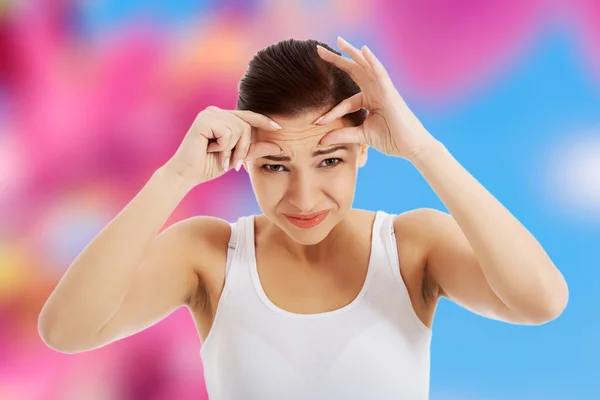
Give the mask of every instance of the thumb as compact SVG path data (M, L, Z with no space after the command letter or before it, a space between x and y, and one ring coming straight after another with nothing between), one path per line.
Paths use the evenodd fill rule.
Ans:
M246 161L252 161L256 159L271 155L278 155L282 153L281 148L275 144L267 142L258 142L256 143L252 143L249 148L247 155L245 158Z
M360 144L368 144L364 132L362 124L361 126L351 127L346 127L330 131L325 135L323 137L320 142L320 145L325 146L333 145L338 144L351 144L355 143Z

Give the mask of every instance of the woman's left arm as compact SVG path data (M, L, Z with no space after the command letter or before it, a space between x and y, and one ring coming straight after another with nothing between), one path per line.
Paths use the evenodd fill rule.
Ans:
M427 263L425 272L439 287L441 293L457 303L482 315L515 323L540 324L555 319L562 313L568 302L568 288L564 278L534 236L493 196L438 142L433 142L408 158L420 172L448 209L451 215L433 210L421 213L422 225L428 245ZM499 311L498 299L506 307Z
M366 45L359 50L339 37L337 45L352 58L347 58L319 46L318 53L321 58L348 73L361 89L359 93L343 101L324 114L314 123L322 125L362 108L369 111L368 116L360 126L340 128L330 132L321 139L321 145L328 146L343 143L356 143L370 146L388 155L407 159L418 169L446 206L451 215L430 210L414 213L410 217L416 217L417 236L424 240L426 252L425 276L436 282L441 295L445 295L465 307L488 317L517 323L540 324L554 319L562 313L568 301L568 289L565 280L536 239L473 177L459 164L441 143L432 137L400 96L383 65Z

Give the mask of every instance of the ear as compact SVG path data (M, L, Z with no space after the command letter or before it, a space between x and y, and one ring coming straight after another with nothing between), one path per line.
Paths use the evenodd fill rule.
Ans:
M358 164L359 168L364 166L366 164L368 157L368 150L369 146L365 144L360 144L359 147L358 160Z

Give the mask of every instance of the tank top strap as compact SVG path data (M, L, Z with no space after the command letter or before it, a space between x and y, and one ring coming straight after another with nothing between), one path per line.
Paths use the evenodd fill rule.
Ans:
M378 210L379 220L378 226L374 227L378 230L374 232L374 236L377 240L373 242L373 249L377 248L381 253L381 267L387 269L386 274L388 276L392 275L394 280L404 288L404 284L400 272L399 258L397 249L396 234L394 227L394 222L397 216L396 214L391 214Z
M239 228L239 220L236 222L230 223L231 232L229 241L228 243L226 269L226 276L228 276L233 260L236 248L238 244Z
M247 264L244 262L248 252L248 245L254 243L249 243L252 239L249 234L249 229L253 228L253 216L244 216L239 218L236 222L230 223L231 228L231 232L228 244L226 270L226 277L229 276L231 270L237 265L242 265Z
M377 211L376 214L372 227L373 233L372 235L374 239L378 238L381 234L383 228L384 230L384 225L386 225L389 215L382 211Z
M395 216L382 211L377 211L376 217L372 229L372 241L371 245L372 259L371 267L378 269L384 269L385 275L389 276L389 264L394 261L390 259L390 240L393 234L393 222Z
M383 211L378 211L378 214L380 214L379 231L380 235L387 236L391 236L394 232L394 222L396 215L387 213Z

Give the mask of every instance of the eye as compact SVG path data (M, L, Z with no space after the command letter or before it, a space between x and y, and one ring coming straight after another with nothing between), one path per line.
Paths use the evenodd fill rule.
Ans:
M285 166L281 165L273 164L266 164L261 166L261 168L266 172L272 173L283 172L286 170Z
M320 166L324 167L325 168L331 168L337 165L343 161L342 159L338 158L330 158L323 160Z

